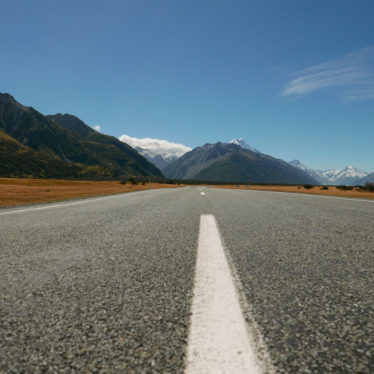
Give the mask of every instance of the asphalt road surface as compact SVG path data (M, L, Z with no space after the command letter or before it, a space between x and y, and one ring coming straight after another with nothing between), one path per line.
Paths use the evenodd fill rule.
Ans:
M221 239L242 297L246 301L241 303L247 322L259 335L275 372L283 373L374 373L374 201L369 201L282 193L190 187L186 188L140 192L54 204L0 210L0 243L1 255L0 278L1 305L0 326L0 371L6 373L73 372L134 373L184 373L194 291L195 272L201 215L213 215L219 227Z

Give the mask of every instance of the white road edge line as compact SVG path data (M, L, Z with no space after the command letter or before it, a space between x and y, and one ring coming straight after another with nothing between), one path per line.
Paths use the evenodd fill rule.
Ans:
M78 201L77 202L63 203L47 205L40 207L29 208L14 210L9 211L5 212L0 212L0 215L12 214L17 213L31 211L43 210L47 209L56 208L87 203L105 200L120 197L124 195L125 195L129 194L125 192L126 193L121 193L110 196L99 198L91 198L89 197L84 200ZM132 196L133 195L137 192L132 192Z
M239 297L222 244L215 218L212 214L201 215L193 301L187 349L185 374L210 373L214 374L221 373L235 374L264 373L264 367L256 351L255 338L249 334L240 305Z
M356 198L342 197L329 195L309 194L297 192L276 191L262 190L256 190L252 189L254 190L244 190L246 191L257 192L255 191L262 192L269 192L281 194L288 194L300 196L311 197L315 197L331 199L345 200L354 201L367 202L374 203L374 200L370 200L363 198L358 197Z

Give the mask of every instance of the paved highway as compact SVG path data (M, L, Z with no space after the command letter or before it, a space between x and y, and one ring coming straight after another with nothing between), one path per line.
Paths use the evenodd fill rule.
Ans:
M264 364L262 370L283 373L359 372L374 373L374 202L369 201L280 193L191 187L187 188L140 192L47 205L0 210L1 367L0 371L8 373L29 372L67 372L184 373L188 344L193 345L190 333L195 308L194 295L196 263L204 234L200 226L206 216L210 221L212 235L219 235L224 248L242 312L255 353ZM209 303L209 294L200 299ZM208 245L216 239L205 239Z

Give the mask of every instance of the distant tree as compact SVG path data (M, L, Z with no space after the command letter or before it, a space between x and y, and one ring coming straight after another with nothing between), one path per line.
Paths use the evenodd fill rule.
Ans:
M374 183L368 182L365 184L365 190L369 191L370 192L374 192Z
M137 178L132 176L133 177L131 177L127 180L133 185L137 185L138 183L138 182Z
M337 190L338 189L342 191L353 190L353 186L342 185L338 185L340 186L337 186Z

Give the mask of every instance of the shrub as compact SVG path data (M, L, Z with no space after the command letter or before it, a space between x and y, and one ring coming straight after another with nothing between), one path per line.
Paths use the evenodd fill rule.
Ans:
M328 190L328 187L327 186L324 186L320 187L320 190Z
M129 181L132 185L137 185L138 183L138 181L136 177L131 177L130 176Z
M367 182L365 186L365 190L370 192L374 192L374 183Z
M302 187L304 187L304 189L311 189L315 186L308 184L306 184Z
M173 179L164 179L162 182L165 184L176 184L176 181Z
M353 190L353 186L340 185L336 187L338 188L337 189L341 190L342 191Z

